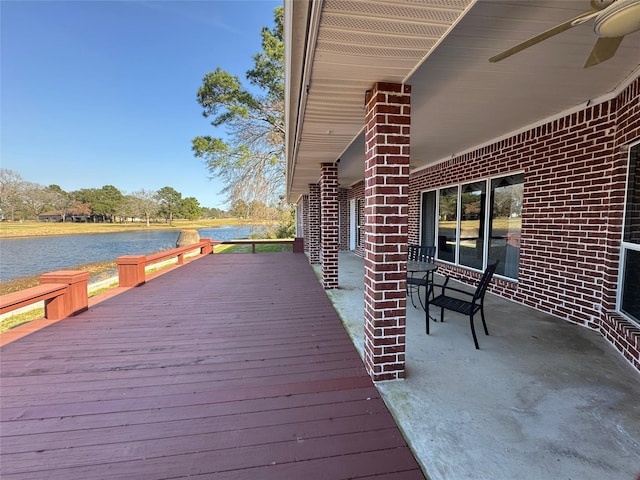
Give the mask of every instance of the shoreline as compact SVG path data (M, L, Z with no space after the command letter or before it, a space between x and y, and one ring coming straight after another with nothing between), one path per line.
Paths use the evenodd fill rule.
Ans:
M148 226L144 223L77 223L61 222L57 223L32 221L23 223L6 221L0 222L0 239L14 239L35 237L115 233L140 230L171 230L217 228L232 226L266 226L277 225L276 221L230 218L222 219L194 221L176 220L171 226L165 223L153 223Z
M90 272L90 282L99 282L110 276L117 276L117 266L115 260L104 262L97 262L85 264L81 264L69 267L70 270L82 270ZM0 295L11 293L35 286L39 285L40 274L36 275L31 275L15 278L5 281L0 281Z

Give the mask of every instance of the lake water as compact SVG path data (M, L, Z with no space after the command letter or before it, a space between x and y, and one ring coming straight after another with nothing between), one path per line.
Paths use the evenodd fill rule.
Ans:
M0 281L8 281L16 278L35 275L57 270L70 269L78 265L97 262L112 261L122 255L146 255L174 248L180 232L176 230L139 230L128 232L20 238L12 239L0 239ZM255 229L251 226L231 226L227 227L197 229L201 238L211 238L215 240L227 240L247 238Z

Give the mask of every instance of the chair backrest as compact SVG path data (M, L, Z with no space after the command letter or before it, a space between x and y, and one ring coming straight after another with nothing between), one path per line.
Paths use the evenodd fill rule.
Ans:
M435 255L436 250L435 246L408 245L408 261L418 261L430 263L433 263Z
M496 261L493 265L488 265L483 274L479 282L476 290L473 296L474 300L482 299L484 296L492 278L492 277L496 270L499 261Z
M434 246L422 246L423 253L425 257L427 262L432 263L434 262L434 260L436 252L436 247Z

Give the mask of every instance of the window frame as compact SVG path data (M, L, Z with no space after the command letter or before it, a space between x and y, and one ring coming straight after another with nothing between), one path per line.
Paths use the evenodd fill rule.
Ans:
M636 318L622 310L623 302L623 295L624 291L623 286L626 270L627 255L629 251L640 252L640 242L636 243L625 241L625 229L628 213L627 208L630 194L629 183L631 175L631 154L634 149L639 149L638 154L640 158L640 138L628 143L627 172L625 182L624 209L623 213L620 237L620 249L618 275L616 297L616 312L636 325L640 326L640 318ZM640 176L640 161L635 164L635 174Z

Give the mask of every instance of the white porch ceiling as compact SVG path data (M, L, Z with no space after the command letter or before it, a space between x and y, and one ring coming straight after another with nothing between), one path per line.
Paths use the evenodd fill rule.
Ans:
M626 36L613 59L587 69L583 66L596 39L592 22L573 28L498 63L488 63L488 58L530 37L591 9L589 0L292 0L285 2L285 28L287 56L287 193L290 201L307 192L309 183L318 183L321 163L339 161L339 179L341 186L348 187L364 177L364 145L362 136L365 92L377 82L404 82L412 86L411 164L414 170L443 160L540 121L611 94L638 74L640 67L640 32Z

